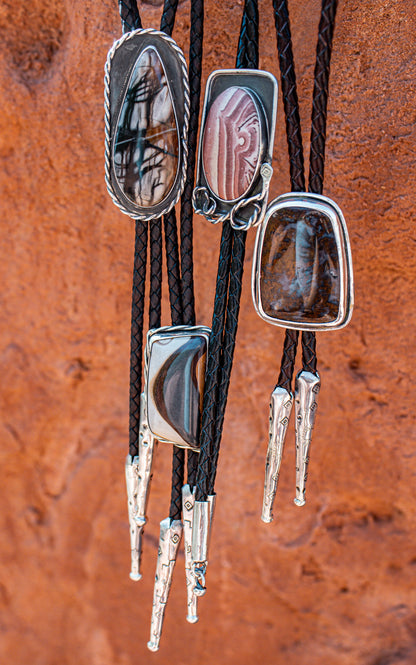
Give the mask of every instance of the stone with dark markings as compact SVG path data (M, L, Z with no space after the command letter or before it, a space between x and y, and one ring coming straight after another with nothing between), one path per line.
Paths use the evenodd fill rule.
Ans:
M261 261L260 296L263 309L267 315L273 318L302 323L328 323L336 320L340 303L340 268L336 242L329 217L322 212L306 210L300 207L278 209L269 219L264 237Z
M156 50L152 47L147 47L140 55L133 69L118 121L113 153L114 174L121 189L132 202L143 207L151 207L163 201L169 193L174 183L179 163L179 141L177 124L170 90L163 64Z
M199 447L199 426L203 386L205 371L207 344L206 338L199 335L175 337L154 341L149 361L148 416L150 429L156 438L163 439L184 446Z
M205 177L212 192L222 200L227 201L233 201L243 197L249 190L258 169L261 156L262 134L262 123L261 112L253 93L242 87L232 86L221 93L213 102L208 113L204 129L202 152L202 158Z

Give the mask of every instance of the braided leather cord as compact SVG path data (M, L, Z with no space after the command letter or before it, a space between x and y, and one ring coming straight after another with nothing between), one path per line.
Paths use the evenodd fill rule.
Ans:
M305 175L303 150L297 89L288 8L286 0L273 0L274 13L281 79L281 83L286 124L286 130L289 156L291 191L305 191ZM295 330L286 329L280 371L277 385L291 392L292 381L294 370L299 333Z
M164 0L164 6L160 26L160 31L165 33L171 36L173 31L177 8L178 4L178 0Z
M205 384L204 400L201 431L201 449L196 484L196 500L202 501L214 493L215 478L225 410L231 373L237 328L245 252L246 232L230 230L229 222L224 222L223 229L212 329L221 323L221 331L215 330L215 349L211 350L211 338L208 359L208 366L205 380L209 379L209 385ZM258 68L258 9L257 0L245 0L237 53L236 68ZM229 253L231 245L231 258L227 257L228 268L227 275L220 275L220 268L226 267L221 262L221 249ZM224 285L229 287L228 304L226 308L227 292L223 293ZM216 304L221 315L221 322L217 318L215 308ZM228 236L230 232L230 240L223 241L224 236ZM226 309L225 332L224 329L224 319Z
M328 94L330 63L337 5L337 0L323 0L318 35L318 40L316 54L316 62L314 76L314 84L312 108L312 118L309 175L309 191L314 193L321 194L323 189L326 130Z
M233 232L230 224L227 220L223 225L217 276L213 315L205 376L205 381L201 427L199 460L196 481L196 501L204 501L208 495L208 483L210 474L212 434L215 423L218 388L218 376L225 321L227 297L231 259Z
M309 191L315 193L322 194L323 187L325 152L327 109L329 80L330 63L337 5L337 0L323 0L319 27L314 76L314 85L312 107L312 116L311 139L309 170ZM316 374L317 361L316 352L316 333L304 331L302 335L302 365L304 370Z
M166 255L168 279L171 317L172 326L182 325L183 321L182 298L180 284L180 269L178 247L178 237L176 215L174 208L170 213L164 217L165 239ZM184 471L185 451L173 445L172 466L171 501L169 516L172 520L180 520L182 506L181 491L184 481Z
M183 310L183 322L188 325L195 325L195 309L193 271L193 216L192 195L194 186L196 154L199 119L203 46L203 34L204 0L191 0L191 13L189 65L190 99L190 116L188 134L188 155L187 170L185 186L181 201L181 267L182 277L181 282ZM195 484L199 454L188 450L187 480L192 491Z
M161 219L154 219L149 222L150 226L150 283L149 306L149 329L158 328L161 324L161 296L162 274L162 240Z
M164 216L165 243L168 283L172 326L183 325L183 318L182 295L180 285L180 269L178 247L178 235L175 209L173 208L168 214Z
M208 495L214 494L215 481L226 406L231 375L238 323L244 266L244 260L247 231L234 231L234 237L230 275L229 295L221 361L217 405L216 418L212 433L213 441L208 489Z
M290 329L286 329L281 363L277 386L286 389L290 394L292 390L292 381L296 357L299 335L299 331Z
M137 4L137 0L119 0L119 11L122 23L122 27L123 33L142 28L142 25L139 13Z
M139 431L142 358L144 304L146 273L147 243L147 223L136 219L135 228L135 245L133 275L132 300L131 331L130 369L129 426L129 452L132 457L138 455L138 443Z
M188 157L186 179L184 190L181 201L181 258L182 280L182 295L184 311L184 323L191 325L195 324L194 286L193 281L193 216L192 195L194 186L195 172L196 152L198 133L201 86L201 81L203 46L203 27L204 5L203 0L191 0L191 16L189 62L190 104L190 114L188 134Z
M297 89L291 38L289 14L286 0L273 0L274 13L281 79L281 84L286 123L286 131L289 155L291 191L305 191L305 180L304 161Z

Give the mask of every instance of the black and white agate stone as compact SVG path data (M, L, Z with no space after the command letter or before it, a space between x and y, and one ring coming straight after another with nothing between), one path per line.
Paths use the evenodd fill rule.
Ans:
M270 204L263 223L258 232L253 269L253 297L256 308L261 317L269 322L286 327L309 330L331 329L345 326L351 317L353 305L353 279L349 240L345 221L339 208L331 200L321 196L301 193L282 196Z
M108 88L106 116L109 121L106 145L107 186L113 199L122 210L134 218L149 219L165 213L177 202L183 188L186 163L186 148L189 105L188 85L185 61L179 47L166 35L153 30L138 30L123 37L110 51L106 68L106 80Z
M149 429L157 440L172 443L178 446L199 450L199 431L208 343L210 330L201 326L192 327L168 327L149 332L146 350L147 384L147 412Z
M237 69L239 70L219 70L212 73L207 81L200 132L197 175L194 196L194 208L212 221L230 213L235 205L260 193L263 185L261 167L265 164L270 167L269 171L271 176L272 149L274 138L277 98L277 80L266 71ZM249 204L246 210L239 208L238 213L242 222L248 219L252 211Z

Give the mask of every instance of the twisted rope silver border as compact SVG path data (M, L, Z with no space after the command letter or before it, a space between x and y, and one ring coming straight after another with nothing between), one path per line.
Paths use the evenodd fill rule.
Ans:
M117 49L126 41L139 34L151 34L156 35L165 41L176 53L181 64L184 89L184 121L181 144L182 152L182 171L177 194L167 207L157 214L157 218L168 213L178 202L182 194L186 178L188 150L188 134L190 107L190 96L187 65L183 52L173 39L164 33L151 28L135 30L124 34L119 40L115 41L108 53L105 65L104 88L105 134L105 180L108 192L114 204L125 214L131 218L146 221L156 218L155 213L139 213L135 214L128 210L118 199L111 182L110 173L111 164L110 155L111 151L110 98L110 72L112 60Z

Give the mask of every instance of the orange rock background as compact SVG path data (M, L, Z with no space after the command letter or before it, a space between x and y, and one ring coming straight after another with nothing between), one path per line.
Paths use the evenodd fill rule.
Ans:
M250 292L250 272L255 233L250 231L239 330L217 482L218 501L212 540L207 594L200 604L200 621L195 627L186 623L183 554L178 561L159 654L147 652L159 523L168 514L171 450L159 445L144 546L144 580L135 584L129 580L129 548L123 462L127 450L130 302L134 224L114 207L105 190L103 163L103 68L108 48L121 33L116 0L32 0L29 4L3 0L0 6L0 178L2 230L0 244L1 479L0 500L0 662L5 665L141 665L151 663L186 665L276 665L413 665L416 661L416 453L414 404L416 275L414 211L415 173L415 0L341 0L337 18L330 85L325 193L339 203L348 222L355 268L356 306L351 324L342 331L317 335L322 387L311 458L306 507L293 506L295 469L293 425L286 445L273 524L260 523L270 393L277 378L284 332L261 321L254 312ZM319 0L289 1L305 144L308 140ZM204 80L213 68L233 67L243 2L206 0ZM220 229L195 219L195 273L198 322L210 325ZM271 3L261 0L261 66L279 77ZM280 99L271 196L286 192L289 186L286 143ZM187 50L190 2L180 3L174 37ZM160 7L141 4L144 26L158 26ZM170 321L165 283L164 324Z

